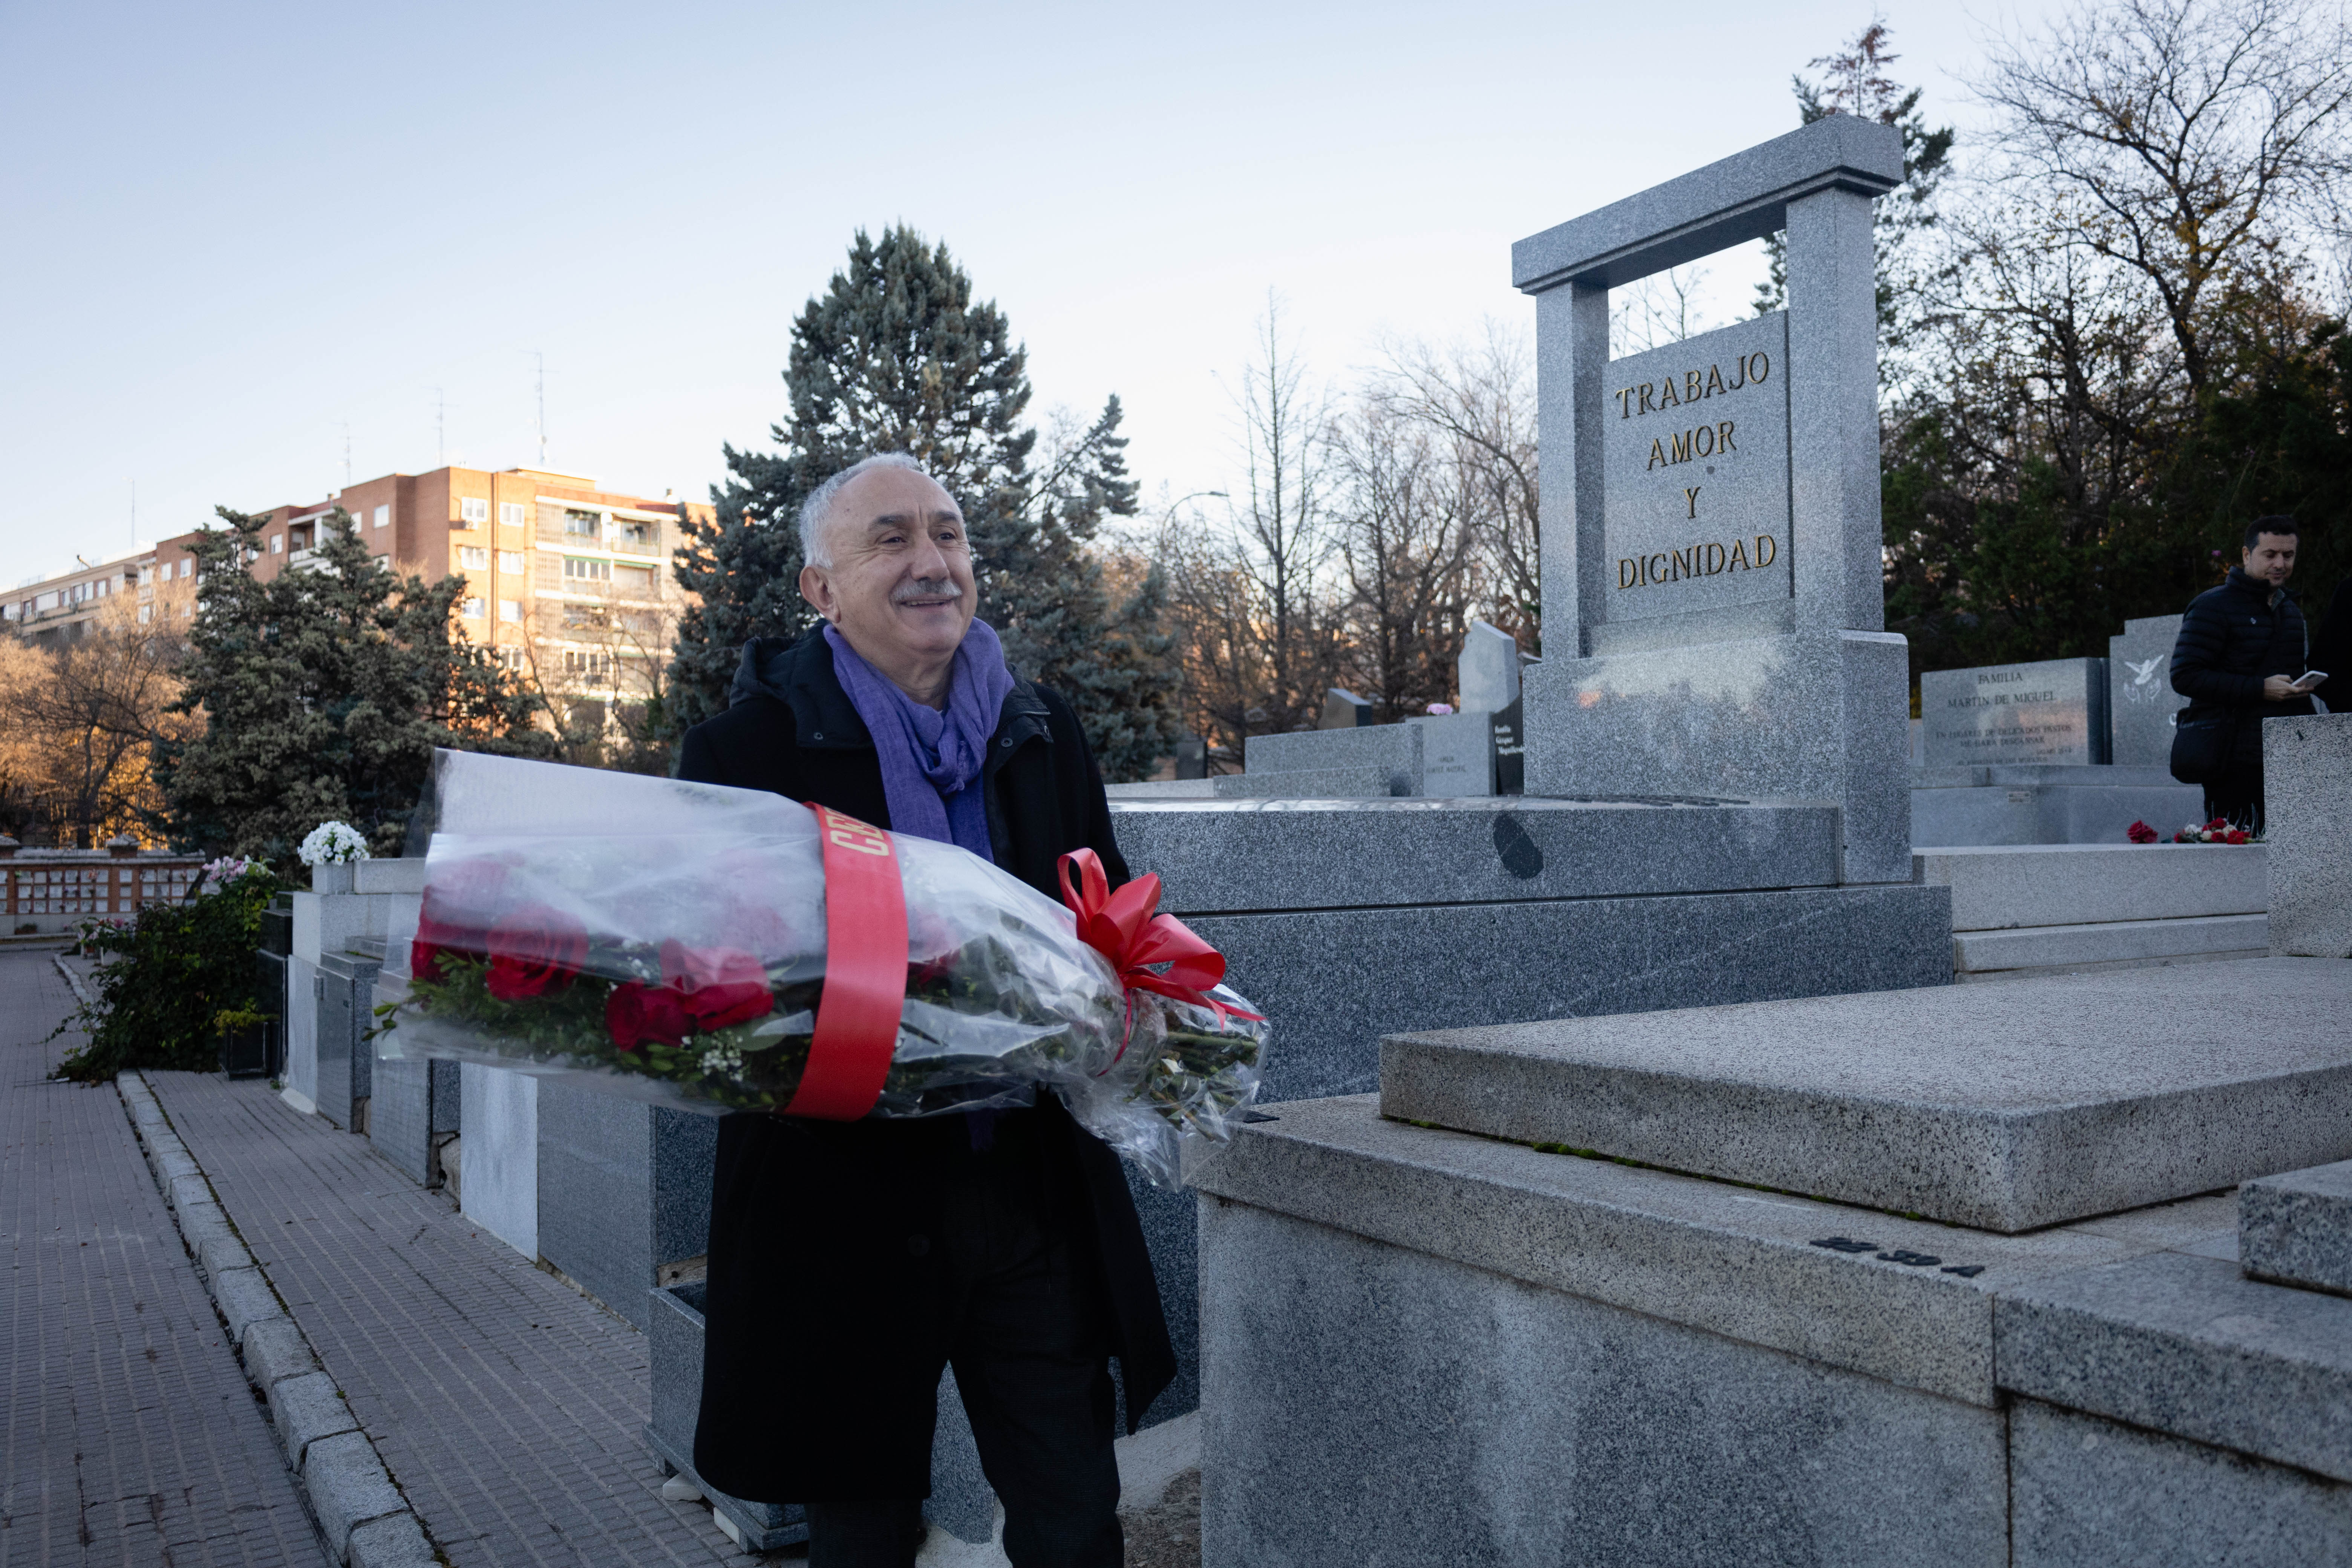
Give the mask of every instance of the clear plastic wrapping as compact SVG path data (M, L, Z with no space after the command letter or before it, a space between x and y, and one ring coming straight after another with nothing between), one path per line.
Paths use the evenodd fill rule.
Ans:
M814 814L772 794L443 751L436 760L421 913L388 947L378 1056L451 1058L569 1079L593 1088L696 1109L782 1110L792 1101L808 1060L827 966L824 865ZM1201 1004L1126 984L1111 961L1080 938L1073 912L984 860L953 846L893 835L908 918L907 984L895 1045L873 1117L912 1117L1032 1103L1039 1088L1057 1093L1079 1121L1162 1184L1177 1184L1182 1137L1224 1138L1255 1097L1266 1027L1243 998L1218 984Z

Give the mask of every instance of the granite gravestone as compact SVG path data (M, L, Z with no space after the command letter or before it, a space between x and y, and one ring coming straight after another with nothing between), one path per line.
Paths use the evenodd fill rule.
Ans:
M1902 141L1894 128L1839 114L1517 243L1513 281L1537 300L1546 663L1526 672L1526 788L1533 795L1639 794L1829 800L1842 808L1842 880L1901 881L1909 878L1906 641L1883 630L1873 202L1902 182ZM1776 231L1785 234L1789 310L1612 363L1609 344L1609 289Z
M1523 708L1521 693L1521 658L1515 637L1481 620L1471 621L1456 664L1461 711L1487 715L1495 745L1493 794L1519 795L1523 788Z
M2173 690L2169 678L2170 658L2183 616L2175 615L2126 620L2123 636L2109 638L2108 678L2111 760L2115 765L2168 768L2175 718L2189 700Z
M1921 678L1921 708L1925 726L1926 764L1930 767L1997 764L2097 765L2108 763L2108 670L2105 659L2077 658L1928 672Z
M1327 695L1318 728L1324 730L1349 729L1371 725L1374 721L1372 703L1344 689L1331 689Z

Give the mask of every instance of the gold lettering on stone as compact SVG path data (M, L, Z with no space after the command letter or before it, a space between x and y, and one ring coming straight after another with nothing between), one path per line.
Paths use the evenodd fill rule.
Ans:
M1645 466L1645 472L1655 467L1667 465L1669 461L1665 454L1663 443L1660 439L1654 438L1653 447L1649 461Z
M1745 541L1735 541L1727 569L1730 571L1738 571L1749 569Z
M1770 369L1769 356L1764 351L1759 351L1748 357L1748 379L1759 384L1768 379Z
M1769 534L1756 537L1755 568L1759 569L1769 566L1777 557L1777 539Z
M1685 402L1697 402L1706 395L1701 372L1695 368L1686 372L1685 384Z
M1727 391L1738 391L1747 384L1746 377L1747 359L1743 356L1737 363L1742 379L1727 384Z
M1692 432L1686 431L1676 434L1672 439L1670 449L1670 462L1678 464L1690 461L1692 457Z
M1687 516L1696 519L1696 498L1702 487L1686 487L1684 491L1688 508Z
M1727 390L1717 366L1711 363L1708 368L1704 395L1710 396Z
M1727 549L1721 542L1700 542L1675 551L1617 560L1619 590L1669 584L1682 580L1768 568L1777 557L1777 540L1769 534L1733 540ZM1694 516L1697 486L1685 489Z
M1670 375L1660 384L1658 405L1661 411L1669 406L1679 406L1682 400L1677 394L1674 378Z
M1720 542L1710 542L1706 547L1706 575L1718 575L1725 570L1726 553ZM1692 492L1695 499L1696 490Z
M1716 443L1718 450L1727 453L1736 450L1732 438L1734 421L1724 421L1717 424Z

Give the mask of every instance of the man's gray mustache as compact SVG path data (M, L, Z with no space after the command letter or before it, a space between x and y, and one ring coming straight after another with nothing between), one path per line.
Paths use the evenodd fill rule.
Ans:
M961 589L951 579L934 584L919 581L893 594L890 601L894 604L905 604L916 599L933 598L961 599Z

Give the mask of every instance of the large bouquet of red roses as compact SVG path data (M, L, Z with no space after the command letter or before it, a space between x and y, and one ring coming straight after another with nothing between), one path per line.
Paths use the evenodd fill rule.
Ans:
M1066 908L960 847L892 835L767 794L445 751L436 756L425 888L414 933L400 932L385 967L378 1055L445 1057L568 1077L595 1088L709 1110L761 1110L837 1120L917 1116L1032 1102L1041 1088L1057 1093L1084 1124L1165 1183L1176 1178L1180 1136L1223 1137L1255 1096L1265 1025L1222 980L1223 960L1169 916L1154 916L1155 878L1109 892L1090 853L1066 858Z

